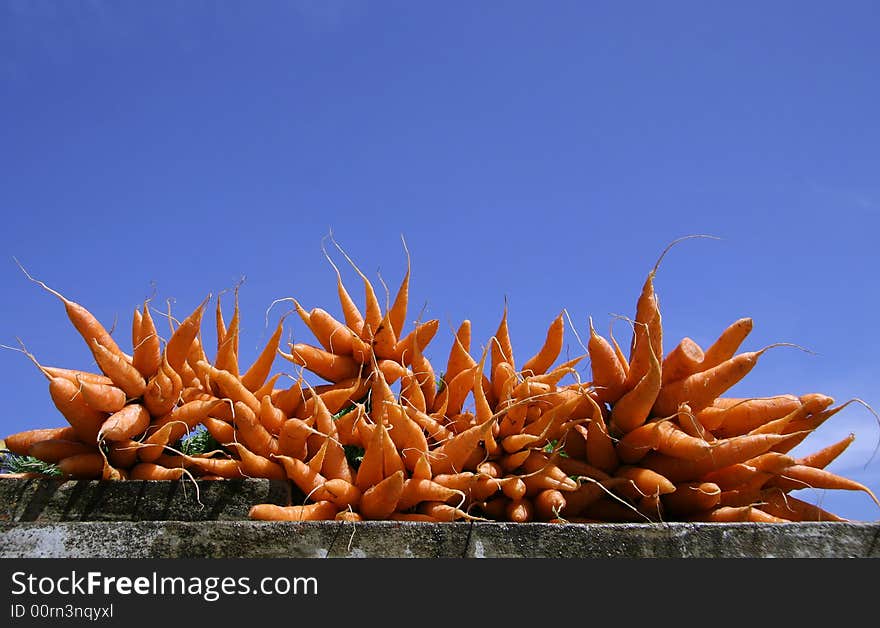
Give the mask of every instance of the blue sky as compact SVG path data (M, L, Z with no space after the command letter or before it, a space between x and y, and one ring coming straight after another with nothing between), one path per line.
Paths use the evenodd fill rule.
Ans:
M813 350L771 349L731 395L824 392L840 402L856 397L880 409L876 231L880 225L879 10L874 2L547 2L266 1L261 3L3 0L0 4L0 202L6 227L0 262L0 343L14 346L16 336L45 364L89 369L91 356L68 322L59 302L26 280L12 259L125 334L133 309L151 294L158 308L171 298L175 315L186 315L205 297L241 284L242 361L250 361L268 337L266 310L273 300L288 296L338 313L334 274L320 247L329 232L372 279L381 275L394 291L405 269L402 235L412 255L412 316L441 319L441 327L427 354L444 365L453 329L470 319L476 347L493 335L507 299L514 350L523 360L537 350L552 319L565 308L583 339L589 315L604 333L617 315L632 316L642 281L667 243L686 234L710 234L720 239L690 239L669 251L656 278L668 349L686 335L705 346L733 320L750 315L756 324L743 349L790 341ZM831 468L880 491L880 426L864 405L852 404L804 441L805 454L854 431L857 440ZM19 352L1 351L0 365L7 391L2 433L59 423L41 375ZM813 491L802 496L848 518L876 521L880 511L864 493ZM357 277L331 249L353 294L362 297ZM296 340L309 338L298 319L285 327ZM570 329L565 333L572 356L582 351ZM626 324L617 321L614 334L628 342ZM269 311L270 326L284 309Z

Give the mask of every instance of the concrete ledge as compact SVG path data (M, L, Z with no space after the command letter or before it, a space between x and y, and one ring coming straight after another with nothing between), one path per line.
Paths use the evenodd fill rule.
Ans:
M265 522L249 521L169 522L118 522L0 523L0 558L374 558L742 558L841 558L880 557L880 524L822 523L786 524L556 524L462 523L432 524L413 522Z
M246 520L251 506L258 503L286 504L300 495L293 493L288 482L260 479L209 481L135 481L113 482L0 478L0 521L25 522L100 521L177 521Z
M638 524L577 524L466 522L431 524L412 522L252 522L246 517L251 506L258 503L286 504L303 498L285 483L266 480L232 480L188 482L88 482L0 478L0 557L115 558L409 557L418 558L458 557L593 558L880 557L880 522L769 524L720 524L692 523Z

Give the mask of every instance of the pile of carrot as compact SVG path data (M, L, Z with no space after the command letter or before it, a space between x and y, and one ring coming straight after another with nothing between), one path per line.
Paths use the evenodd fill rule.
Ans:
M730 323L710 346L702 347L688 337L664 352L663 326L654 281L660 261L651 269L637 299L628 348L598 333L591 320L583 354L560 362L567 317L565 310L549 323L543 347L523 361L514 355L506 306L496 331L480 351L473 350L470 320L461 321L440 369L426 352L438 329L438 319L407 323L411 267L407 251L407 270L395 296L383 305L369 279L347 258L363 283L364 305L353 300L335 263L340 315L286 298L314 341L282 344L286 314L252 364L239 364L240 313L236 289L235 310L227 324L218 297L214 314L217 344L209 359L201 332L210 296L180 322L172 320L167 340L161 337L147 301L133 311L130 352L124 351L89 310L27 275L61 301L71 322L89 347L100 372L45 366L21 346L48 381L49 393L65 425L16 433L4 439L9 452L55 464L67 478L89 480L160 480L264 478L291 482L301 497L288 505L254 504L249 514L255 520L400 520L434 522L477 520L560 523L692 521L709 522L843 521L838 516L790 493L805 488L863 491L880 506L869 487L826 469L854 440L854 434L805 457L790 453L811 433L855 399L839 404L823 393L746 398L729 396L730 389L748 375L769 347L747 352L741 348L753 325L748 317ZM187 454L178 443L195 429L206 429L222 447L208 453ZM298 369L296 379L273 370L278 358ZM578 364L587 359L590 378L579 377Z

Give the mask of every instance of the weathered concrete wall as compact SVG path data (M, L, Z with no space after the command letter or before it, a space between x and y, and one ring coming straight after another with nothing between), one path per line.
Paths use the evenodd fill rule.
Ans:
M880 523L727 524L574 524L466 522L435 524L408 522L264 522L247 520L247 512L253 503L289 503L287 484L262 480L199 482L199 502L192 482L71 482L0 479L0 557L89 557L178 558L222 557L249 558L274 557L488 557L563 558L652 557L693 558L740 557L880 557Z

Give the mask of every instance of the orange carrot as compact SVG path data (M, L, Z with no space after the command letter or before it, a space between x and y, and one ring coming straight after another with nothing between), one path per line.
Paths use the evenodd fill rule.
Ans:
M678 518L686 517L701 512L708 511L716 507L720 502L721 489L716 483L698 481L682 483L675 486L675 490L662 496L664 510L671 516Z
M136 308L135 312L139 321L137 336L133 338L133 344L132 363L145 379L152 377L159 369L161 364L162 350L159 336L147 302L144 302L142 315Z
M238 438L247 449L260 456L267 458L274 454L278 453L278 440L259 422L258 413L254 413L247 405L237 400L234 404L234 416L233 420Z
M785 490L796 490L808 488L845 490L865 492L879 508L880 502L871 489L859 482L824 469L799 464L795 464L787 467L774 477L769 480L765 486L769 488L776 487Z
M447 502L451 500L463 500L465 496L463 492L429 479L419 479L409 478L404 481L403 489L396 507L399 510L404 511L417 506L420 503L426 501Z
M251 365L240 378L243 386L252 392L256 392L266 381L269 376L280 342L283 331L283 325L286 315L285 313L279 320L275 329L263 349Z
M266 521L302 521L333 520L340 510L334 504L328 501L319 501L314 503L298 505L284 506L268 503L253 505L249 511L249 518L253 520Z
M611 433L624 434L644 423L648 418L661 390L661 376L660 363L657 356L653 352L652 339L646 335L643 341L644 347L641 351L647 352L648 360L643 376L612 406L610 421L608 426ZM635 351L641 350L636 346Z
M150 424L150 414L142 404L132 403L117 412L110 415L102 425L97 436L101 440L117 441L133 439L144 432Z
M278 480L287 479L287 475L283 467L269 458L256 453L252 451L241 443L237 442L224 443L224 445L237 453L239 457L239 465L242 473L245 477L273 479Z
M652 411L657 415L666 416L675 412L681 403L688 403L692 411L697 412L710 405L713 401L746 376L755 366L759 358L772 347L785 345L792 346L788 343L776 343L755 351L741 353L711 368L701 371L676 382L672 382L661 388Z
M284 358L295 364L301 366L322 378L328 381L336 383L356 377L360 371L361 365L351 357L333 354L318 347L303 343L289 344L291 350L289 354L279 350L279 354Z
M536 354L523 363L522 370L523 373L536 375L545 373L556 360L560 353L563 345L564 329L564 324L563 313L560 313L551 323L546 335L544 343Z
M122 389L131 400L140 397L146 389L146 381L137 369L126 359L100 343L97 339L93 339L92 352L101 371L111 379L115 385Z
M101 453L83 453L74 455L61 459L57 464L63 475L68 478L80 480L87 480L100 479L103 473L105 461Z
M126 402L127 398L126 392L114 384L102 384L78 379L77 382L80 386L80 393L87 405L99 411L111 413L122 409Z
M222 337L218 337L218 343L217 352L213 364L216 368L228 371L237 377L239 376L239 368L238 359L241 321L239 299L239 290L240 284L237 284L234 289L234 308L232 318Z
M24 456L28 455L28 449L35 443L50 439L71 440L77 440L77 434L74 428L70 425L61 427L31 429L18 432L7 436L3 439L5 448L9 451L17 455Z
M397 505L403 493L405 481L404 471L399 470L383 479L376 484L366 489L361 496L359 511L364 518L370 520L386 519L397 509Z
M157 372L150 378L143 393L143 403L152 416L163 416L172 411L179 401L183 390L183 380L180 374L171 367L164 355L161 364Z
M48 463L56 463L63 459L74 455L90 453L97 453L97 446L76 440L59 439L55 438L38 441L30 445L26 453L28 455Z
M91 312L81 305L67 298L57 291L48 287L45 283L34 278L28 273L17 259L13 258L26 277L62 301L69 319L85 341L90 350L94 352L94 344L95 340L113 354L124 359L129 358L121 350L110 334Z
M432 468L435 473L450 473L464 470L465 463L480 446L481 441L485 439L492 429L492 425L495 420L494 416L488 420L464 431L443 442L430 450L429 454Z
M165 347L165 356L172 369L181 374L191 348L199 333L205 306L211 298L209 294L196 308L190 315L186 317L172 333Z
M706 370L714 367L734 357L745 339L753 328L753 322L751 318L741 318L729 325L711 345L704 350L701 370Z
M175 481L179 480L187 473L183 467L167 468L154 463L140 462L131 468L130 475L130 480L165 481Z
M723 523L735 522L781 523L788 522L791 520L775 516L763 511L756 507L747 505L738 507L730 506L723 506L717 507L711 510L693 515L687 518L688 521L703 522L725 522Z
M402 333L406 318L409 300L409 293L411 273L411 261L409 251L402 236L401 238L406 256L406 271L399 287L394 301L388 309L387 315L388 321L395 337L400 338Z
M700 370L705 355L700 347L692 338L684 337L677 346L662 359L662 385L682 379Z
M768 422L781 418L798 409L803 405L797 396L785 394L771 397L751 398L718 398L709 406L702 409L696 416L700 423L719 437L723 437L742 434L752 430Z
M846 437L823 448L811 454L804 455L796 460L797 464L824 469L833 461L846 450L855 439L855 433L850 433Z
M760 434L762 435L749 435L720 439L712 443L707 455L698 459L690 459L676 458L656 452L649 453L639 464L643 467L656 471L676 483L695 480L712 471L743 462L768 451L774 446L789 439L791 435Z
M588 341L587 347L590 358L593 381L596 392L597 399L602 402L615 403L626 391L625 385L627 377L627 372L610 342L600 335L594 328L591 316L589 322L590 337Z
M205 361L201 360L197 362L197 366L212 382L217 384L221 394L234 402L240 402L247 406L254 415L258 415L260 411L260 401L243 385L238 377L228 371L216 368L212 365Z

